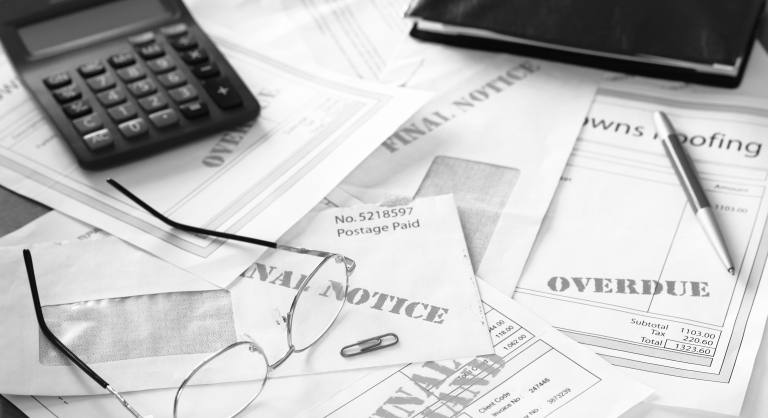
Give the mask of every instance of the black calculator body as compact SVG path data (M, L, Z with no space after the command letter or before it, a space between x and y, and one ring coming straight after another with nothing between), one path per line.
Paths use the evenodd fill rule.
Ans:
M196 23L180 0L0 0L0 39L21 80L74 153L82 168L99 169L119 164L245 123L257 117L260 110L259 103L223 56Z

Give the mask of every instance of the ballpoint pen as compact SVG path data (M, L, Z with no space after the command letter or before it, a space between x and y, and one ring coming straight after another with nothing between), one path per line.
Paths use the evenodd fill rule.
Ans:
M657 110L654 114L654 121L665 151L684 190L689 203L692 208L710 243L730 274L735 275L735 269L719 227L710 204L696 175L691 161L685 153L674 129L666 114Z

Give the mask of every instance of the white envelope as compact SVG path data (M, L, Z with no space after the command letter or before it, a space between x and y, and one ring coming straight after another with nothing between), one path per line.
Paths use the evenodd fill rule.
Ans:
M273 320L272 310L276 307L286 316L298 284L321 259L313 256L270 250L226 289L221 289L111 237L92 241L31 247L44 316L56 335L106 380L122 391L178 386L190 370L211 353L248 334L262 346L272 364L289 350L285 333ZM356 261L357 267L349 282L347 302L336 322L322 340L305 352L295 354L271 375L283 376L488 354L493 351L477 287L452 196L438 196L391 208L369 205L311 213L285 236L284 244L340 253ZM38 331L20 247L0 248L0 262L9 278L0 283L0 314L6 319L0 325L4 337L0 343L0 393L52 395L100 394L104 391L58 353ZM400 342L392 347L349 359L338 354L343 346L385 333L397 333ZM233 381L243 379L236 368L216 380Z

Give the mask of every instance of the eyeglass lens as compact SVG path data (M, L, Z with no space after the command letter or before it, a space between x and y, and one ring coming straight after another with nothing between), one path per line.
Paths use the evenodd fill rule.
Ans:
M251 403L260 393L268 375L268 360L259 350L255 350L250 343L241 342L224 351L199 368L186 383L179 395L177 407L174 414L174 418L219 418L235 416ZM303 291L297 298L290 322L290 341L298 352L309 347L319 340L331 326L341 310L346 299L347 279L346 261L343 256L335 255L324 259L308 278ZM214 382L232 381L232 372L237 374L237 380L246 380L238 383L210 384Z
M297 351L302 351L316 342L334 322L344 303L346 295L347 279L345 260L343 256L337 255L325 259L315 271L296 303L290 322L291 342Z
M203 366L189 379L178 399L178 403L174 416L180 418L218 418L234 416L251 403L260 393L267 377L268 371L267 359L262 353L247 342L242 342L221 353ZM243 381L235 383L220 383L225 379L230 382L234 379Z

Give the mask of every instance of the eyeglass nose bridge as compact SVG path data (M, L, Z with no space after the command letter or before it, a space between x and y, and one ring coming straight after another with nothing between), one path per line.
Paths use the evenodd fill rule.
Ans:
M276 249L302 254L307 254L320 257L326 257L335 253L328 252L315 250L299 247L294 247L286 245L281 244L277 244ZM354 273L356 267L356 263L353 260L343 256L344 261L348 277ZM335 254L336 256L341 256L339 254Z
M284 354L284 356L271 365L269 365L269 371L271 372L273 371L286 361L295 351L295 347L294 346L290 346L288 351Z

